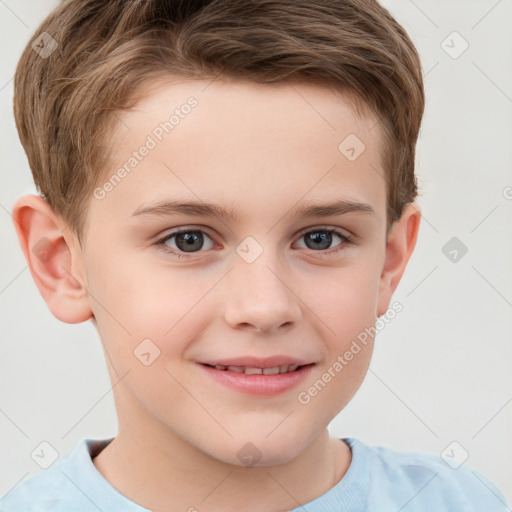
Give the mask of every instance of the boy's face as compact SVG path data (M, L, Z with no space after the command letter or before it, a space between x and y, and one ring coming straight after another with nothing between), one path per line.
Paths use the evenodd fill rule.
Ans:
M111 140L113 164L89 205L83 248L74 271L85 289L106 353L118 410L120 430L135 436L150 432L156 444L181 438L202 452L226 462L242 465L241 448L260 454L259 466L289 461L311 443L353 396L368 369L372 348L371 337L350 362L343 356L360 333L375 324L377 315L385 313L397 281L391 284L382 277L386 266L398 265L386 251L386 194L379 127L372 128L376 120L357 118L348 100L322 86L291 84L256 85L218 81L162 84L130 112L119 113L120 122ZM217 378L222 370L208 369L201 363L248 357L268 358L278 356L311 364L294 385L286 376L269 376L272 387L280 379L284 389L266 393L250 384L246 391ZM366 203L373 210L302 217L296 210L339 201ZM198 207L135 214L158 203L169 202L213 204L234 216L203 215ZM118 176L111 187L103 184L132 157L136 158ZM158 240L178 229L188 231L157 245ZM172 131L161 127L178 108ZM307 391L323 377L325 385L316 393ZM241 387L245 377L234 371ZM334 364L343 357L342 369Z

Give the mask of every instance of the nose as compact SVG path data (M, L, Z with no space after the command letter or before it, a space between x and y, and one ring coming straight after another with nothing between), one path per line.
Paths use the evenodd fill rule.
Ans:
M226 291L226 297L224 313L226 322L233 328L270 333L296 325L302 316L301 302L293 288L292 278L285 265L280 264L278 258L269 256L266 250L255 262L247 263L240 258L235 263L235 268L229 273Z

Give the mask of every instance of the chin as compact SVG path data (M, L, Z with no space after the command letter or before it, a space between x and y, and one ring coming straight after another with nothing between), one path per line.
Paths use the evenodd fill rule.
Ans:
M226 444L214 447L210 447L210 450L205 450L209 455L218 460L225 463L241 467L270 467L284 464L296 458L303 450L307 445L302 434L292 435L288 432L283 431L282 436L276 432L267 437L261 435L252 437L248 436L244 439L238 438L232 439Z

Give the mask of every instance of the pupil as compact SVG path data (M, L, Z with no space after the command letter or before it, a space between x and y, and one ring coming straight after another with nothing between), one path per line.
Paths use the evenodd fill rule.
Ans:
M188 252L192 252L201 249L203 245L203 236L201 232L187 232L176 235L176 244L179 249Z
M332 234L327 232L317 232L309 234L305 239L305 242L308 248L313 249L318 249L322 250L327 249L331 245L332 239Z

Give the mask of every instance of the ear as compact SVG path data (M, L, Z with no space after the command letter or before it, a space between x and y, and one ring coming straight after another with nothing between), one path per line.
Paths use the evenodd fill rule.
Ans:
M409 259L414 249L416 243L421 217L421 213L419 208L415 203L410 203L405 207L399 220L395 221L390 230L386 246L385 259L380 281L377 314L379 316L383 315L389 307L392 296L398 285L404 272Z
M19 242L34 280L43 298L54 316L65 323L78 323L88 320L92 315L86 290L82 285L84 282L82 268L81 250L76 236L54 211L47 201L42 197L30 194L21 197L17 200L13 208L12 214Z

